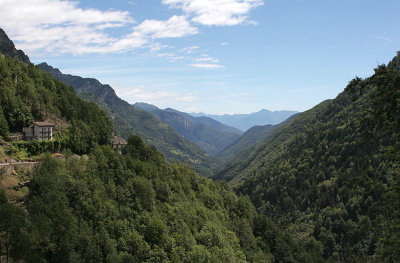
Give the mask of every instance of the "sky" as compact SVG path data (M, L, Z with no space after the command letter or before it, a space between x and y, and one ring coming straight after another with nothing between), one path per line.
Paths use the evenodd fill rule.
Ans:
M130 103L145 102L164 108L170 107L187 112L201 112L213 114L251 113L262 109L304 111L327 99L335 98L355 75L364 78L370 76L377 65L389 62L400 48L400 0L181 0L156 0L108 1L90 0L70 1L48 0L0 0L0 25L14 42L17 48L23 50L35 64L46 62L64 73L95 78L104 84L109 84L115 89L118 96Z

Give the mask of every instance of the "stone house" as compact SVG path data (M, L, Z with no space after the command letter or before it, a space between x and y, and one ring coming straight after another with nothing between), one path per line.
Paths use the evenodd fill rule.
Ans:
M27 127L23 127L23 132L25 140L29 141L34 140L42 141L47 140L53 140L53 137L54 125L50 123L47 121L43 121L41 122L33 122Z
M124 139L123 139L116 136L113 136L112 140L111 138L111 148L120 150L121 149L128 144L127 143Z

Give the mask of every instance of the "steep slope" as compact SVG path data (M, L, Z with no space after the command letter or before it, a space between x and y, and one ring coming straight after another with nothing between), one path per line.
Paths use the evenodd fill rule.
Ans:
M226 125L220 122L215 120L212 118L203 116L195 117L187 113L181 112L174 109L168 108L163 111L178 113L181 114L186 118L194 122L201 123L211 127L221 132L231 133L241 135L243 134L243 131L228 125Z
M113 89L108 85L101 84L98 80L91 78L86 78L60 73L62 72L44 63L42 63L37 66L51 74L56 78L68 85L72 86L77 94L96 103L101 106L107 105L106 109L115 123L117 133L126 139L132 133L140 135L148 144L153 145L165 155L168 160L172 160L186 162L194 168L198 172L207 177L210 173L210 169L215 165L215 161L206 155L200 147L177 134L174 130L163 123L157 118L149 113L138 109L118 97Z
M211 154L215 154L239 138L241 131L238 130L220 123L207 117L193 117L188 114L169 108L162 110L152 105L141 103L136 103L134 106L150 112L159 118L164 123L171 127L179 134L198 145L208 153Z
M260 212L277 216L275 221L299 238L312 237L323 244L324 257L331 257L338 261L370 261L374 258L391 262L398 259L400 252L400 201L394 197L399 196L400 170L400 73L395 70L399 56L388 66L381 66L376 69L374 75L364 80L356 77L336 99L326 101L306 112L297 115L291 123L260 143L247 159L224 171L226 178L234 178L238 192L249 195Z
M209 114L197 113L191 114L197 117L204 116L212 118L220 122L225 124L236 128L240 130L245 131L254 126L262 126L270 124L273 125L278 124L285 120L294 114L299 112L293 111L271 111L263 109L258 112L247 114L237 114L213 115Z
M247 131L236 141L221 151L215 156L220 159L225 160L229 160L235 156L235 158L229 161L228 164L229 167L229 162L233 163L237 163L237 161L243 160L242 155L245 157L248 156L247 153L252 151L258 142L264 139L272 134L281 128L289 124L293 120L295 115L293 115L283 122L277 125L254 126ZM236 156L240 151L244 151L239 156L241 157Z
M27 64L31 64L28 56L21 50L17 50L15 47L14 43L12 42L4 31L4 30L0 28L0 54L19 60Z

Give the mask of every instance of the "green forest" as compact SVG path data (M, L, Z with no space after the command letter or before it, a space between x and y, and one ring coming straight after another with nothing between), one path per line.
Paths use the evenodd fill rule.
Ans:
M34 172L33 179L29 185L29 193L23 204L11 204L1 193L0 216L2 253L11 256L14 261L35 262L231 262L323 262L320 244L312 239L306 244L299 243L282 231L267 217L257 213L249 198L242 195L236 195L228 184L221 182L217 183L195 174L183 164L167 164L161 154L152 147L146 146L138 136L130 136L128 145L121 156L107 146L95 146L87 161L71 158L63 162L49 156L44 157L39 169Z
M323 257L344 262L396 262L400 257L400 201L399 196L400 177L400 77L398 55L388 66L382 65L376 68L373 76L363 79L357 77L350 81L347 87L336 99L323 102L312 109L300 114L289 124L276 131L257 146L246 159L235 163L231 162L217 177L232 180L238 193L248 194L259 212L273 217L275 222L298 239L314 238L323 245Z

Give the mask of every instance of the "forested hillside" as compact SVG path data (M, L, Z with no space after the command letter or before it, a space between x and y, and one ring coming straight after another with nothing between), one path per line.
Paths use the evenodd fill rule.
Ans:
M322 262L320 244L313 239L309 239L305 244L296 241L280 230L268 217L257 214L248 197L236 195L226 183L216 183L195 174L182 164L167 164L161 155L155 149L144 144L140 137L130 136L126 147L121 155L106 146L96 146L87 160L72 158L62 162L48 156L43 159L39 169L34 172L33 179L29 184L29 194L19 203L23 208L8 202L4 193L0 191L0 205L1 247L0 251L16 261L33 262L185 262L191 263L202 262Z
M114 123L118 135L126 139L132 133L140 135L148 144L156 146L169 161L178 161L187 163L202 175L207 176L211 173L211 170L216 164L215 160L207 155L199 146L182 137L170 127L151 114L136 108L118 97L113 89L108 85L101 84L98 80L91 78L84 78L63 73L45 63L37 65L43 70L50 73L56 78L68 85L74 88L77 94L87 100L94 102L107 111Z
M94 104L83 100L76 96L72 88L67 86L31 64L24 63L17 60L12 59L7 56L0 56L0 136L7 139L10 132L22 132L22 128L29 125L32 121L51 120L56 126L56 139L57 143L56 148L65 146L77 153L86 153L90 151L94 143L101 144L109 144L113 125L106 112L100 109Z
M216 121L208 117L194 117L186 113L175 110L170 108L162 110L154 106L143 103L135 103L134 106L147 111L153 114L163 122L175 130L179 134L198 145L208 153L214 155L238 139L243 132L239 130Z
M247 159L230 167L221 176L232 178L233 173L237 191L250 196L258 211L264 214L274 215L277 223L299 239L312 237L322 243L325 258L332 257L335 261L356 262L376 261L381 262L396 262L400 257L400 201L399 196L400 168L400 90L399 55L387 66L382 65L375 69L375 74L367 79L354 78L335 100L326 101L306 112L300 114L291 122L266 140L260 143Z

